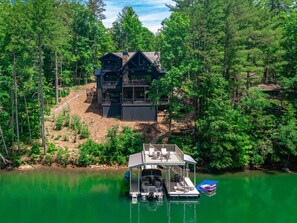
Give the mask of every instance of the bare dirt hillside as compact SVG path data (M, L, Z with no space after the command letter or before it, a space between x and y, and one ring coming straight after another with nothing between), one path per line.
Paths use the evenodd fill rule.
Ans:
M77 148L78 145L86 141L86 139L82 140L76 137L74 131L70 129L65 127L59 131L55 130L55 118L65 109L69 110L69 115L76 115L81 117L83 123L87 124L89 128L90 132L90 138L99 143L104 142L106 134L108 133L108 129L114 125L118 125L121 129L122 126L128 126L141 132L144 134L148 142L149 142L157 137L166 133L167 129L166 125L162 122L158 123L126 122L123 122L117 119L109 118L104 118L98 114L98 105L95 103L86 103L86 90L95 87L95 83L91 83L80 87L73 88L68 96L62 99L60 103L52 109L51 114L46 123L46 129L49 141L60 147L72 149Z

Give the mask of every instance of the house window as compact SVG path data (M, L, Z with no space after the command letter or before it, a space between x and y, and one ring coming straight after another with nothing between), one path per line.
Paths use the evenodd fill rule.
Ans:
M134 91L134 99L138 101L143 100L144 100L145 96L145 88L135 88Z

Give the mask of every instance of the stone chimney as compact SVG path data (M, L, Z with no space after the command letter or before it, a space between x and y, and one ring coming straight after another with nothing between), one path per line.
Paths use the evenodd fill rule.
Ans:
M129 52L127 51L125 52L123 52L123 66L129 59Z

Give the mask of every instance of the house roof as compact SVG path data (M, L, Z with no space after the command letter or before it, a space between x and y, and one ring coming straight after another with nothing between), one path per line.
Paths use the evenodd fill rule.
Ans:
M150 62L158 66L160 66L160 52L141 52ZM133 57L137 52L128 52L129 59L127 61L123 61L123 66L130 61L131 57L132 59ZM124 57L123 53L121 52L114 52L110 53L113 54L123 59ZM106 55L109 53L105 54Z

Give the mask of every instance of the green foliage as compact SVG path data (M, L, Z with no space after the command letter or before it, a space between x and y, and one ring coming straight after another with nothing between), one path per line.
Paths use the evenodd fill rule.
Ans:
M295 121L296 117L296 71L294 67L296 63L296 41L296 13L293 9L294 1L264 1L233 0L229 1L221 0L211 0L209 1L175 1L176 5L171 7L172 15L163 21L161 30L157 38L157 45L162 54L162 62L169 70L164 78L155 82L151 89L150 96L156 103L166 95L169 103L166 109L169 118L176 122L185 121L182 117L192 117L190 121L195 122L190 135L182 137L171 137L169 141L179 143L185 150L195 156L201 166L210 169L221 170L263 165L289 165L296 161ZM277 86L283 84L283 94L276 97L274 91L269 90L270 85ZM284 112L284 108L288 104L288 99L295 107ZM267 95L262 92L267 92L272 95Z
M295 113L295 110L291 104L289 104L286 108L285 112L282 117L278 126L276 133L273 137L274 141L274 151L272 159L277 163L281 163L282 165L289 166L290 164L295 162L297 157L297 121Z
M59 140L61 137L61 135L57 135L54 139L55 140Z
M62 130L64 122L64 115L60 114L55 120L55 130Z
M81 152L79 157L76 162L76 166L77 165L81 167L85 167L92 164L90 156L85 152Z
M89 139L85 143L80 145L79 147L81 151L80 155L77 161L79 166L86 166L92 164L99 163L120 164L126 164L128 156L133 153L141 151L142 145L142 139L141 134L134 130L128 127L123 127L123 131L119 131L118 126L115 126L108 130L108 134L106 138L106 142L103 144L99 144Z
M53 155L50 153L49 153L45 155L43 161L44 164L49 165L49 166L53 164L54 160Z
M249 163L248 153L251 148L251 143L248 135L244 132L245 128L244 124L246 120L240 115L238 111L232 109L230 99L228 99L228 94L224 91L228 83L219 75L206 74L202 76L201 79L200 91L208 96L203 100L203 116L196 122L196 126L199 135L198 142L198 152L203 161L203 165L207 165L208 168L220 170L224 169L239 168L246 167Z
M75 141L78 133L79 134L81 139L89 138L90 136L90 132L88 126L82 122L80 117L75 115L76 116L71 116L69 113L69 108L68 110L67 108L63 110L63 112L59 114L57 118L55 120L55 129L58 130L62 130L63 127L68 127L73 130L74 130L75 134ZM68 135L64 135L63 138L63 140L68 142L69 141L69 137ZM55 140L58 140L62 137L59 135L55 137Z
M60 164L65 167L69 164L69 160L70 156L68 149L67 148L65 149L60 149L57 151L56 160L58 164Z
M0 102L1 109L0 122L1 129L5 129L4 134L5 144L9 150L17 140L17 121L20 131L20 142L30 143L35 139L39 139L41 134L40 118L41 114L38 101L41 97L38 89L43 88L45 105L44 111L47 116L55 101L55 66L56 60L59 82L59 96L64 97L68 95L70 91L69 87L79 83L83 80L92 79L94 67L99 67L99 57L112 49L112 43L110 35L100 19L104 4L99 1L91 1L88 6L81 2L71 1L38 0L26 1L15 0L17 1L1 1L0 8ZM57 117L56 129L60 130L65 126L70 127L70 117L66 115L62 121L62 117ZM44 81L42 86L38 85L40 80ZM84 138L88 135L84 128Z
M71 129L76 130L74 131L78 131L81 127L82 126L81 122L81 118L78 116L73 116L72 120Z
M272 109L273 104L273 100L268 99L267 95L262 92L256 88L251 88L244 96L241 101L240 105L240 109L242 109L242 115L245 115L247 120L246 125L246 131L249 135L251 139L253 149L249 153L251 164L255 166L264 164L266 159L272 154L273 150L273 143L272 138L276 131L276 124L275 117L270 112Z
M0 140L0 152L12 160L15 166L21 164L21 155L25 155L25 148L18 153L14 151L18 137L22 143L30 143L41 136L39 100L41 95L39 89L44 89L45 113L48 114L55 101L55 65L57 60L59 84L59 94L63 97L69 94L69 87L90 80L95 67L100 67L99 57L106 52L116 49L120 51L153 51L156 46L161 53L161 61L168 72L163 79L155 81L150 91L150 96L157 104L162 100L167 100L168 104L166 109L168 121L172 123L186 120L193 125L189 129L191 133L182 137L170 138L171 142L177 142L185 151L194 155L203 167L220 170L263 165L296 165L297 157L296 151L297 65L296 55L297 31L297 14L293 7L296 2L291 0L280 1L218 0L184 1L176 0L176 5L171 7L172 13L170 17L164 20L156 41L153 33L143 26L134 10L130 7L124 8L109 31L102 24L104 3L100 0L88 1L84 4L80 1L67 1L41 0L17 1L0 1L0 125L4 135ZM88 140L81 148L81 153L77 161L78 165L84 166L96 163L122 164L127 162L127 155L139 151L142 143L141 135L137 131L126 128L113 127L109 132L103 145ZM89 138L90 134L86 124L77 116L71 117L65 109L55 120L55 130L62 130L64 126L75 131L75 138ZM69 151L57 149L54 145L48 144L48 153L54 156L44 156L44 162L50 165L55 154L59 163L66 166L69 161ZM267 95L255 87L260 84L281 85L282 95ZM34 143L31 150L27 152L33 163L40 159L40 146ZM19 128L20 138L17 133L17 124ZM9 149L6 155L5 145Z
M52 143L48 143L47 148L47 152L50 153L54 153L58 150L54 144Z
M90 132L88 126L86 124L82 124L80 128L79 129L78 134L79 132L81 140L82 139L91 137L90 136Z
M39 155L41 153L39 144L35 143L32 145L32 147L30 151L30 155Z
M118 130L118 126L113 126L111 129L110 128L106 137L105 155L105 159L106 161L111 163L112 164L123 164L127 163L128 159L128 155L137 152L141 151L142 145L142 137L140 133L128 127L123 127L123 130L121 131Z
M282 67L281 76L280 78L282 82L283 87L286 89L286 93L288 98L293 104L297 109L297 71L296 73L297 67L297 62L296 58L297 50L295 46L296 46L297 38L297 12L295 11L294 11L290 13L290 16L285 16L285 21L283 24L284 31L284 35L286 39L282 44L285 50L285 53L284 58L287 62L285 66Z
M69 142L69 137L66 133L63 137L63 139L65 142Z
M65 127L70 127L71 125L71 116L68 114L66 114L64 119L65 121Z
M139 19L137 14L135 12L132 7L125 7L122 11L118 16L117 20L113 24L111 31L113 40L116 45L117 51L126 51L127 49L130 51L135 51L139 50L144 51L152 51L154 48L154 41L155 37L153 33L148 30L147 28L143 27Z
M185 61L184 60L187 55L187 50L186 41L189 35L190 21L188 16L178 12L173 12L169 19L165 19L162 23L162 31L158 34L157 39L158 46L162 56L161 59L162 65L169 69L174 66L174 67L178 67L182 65Z

